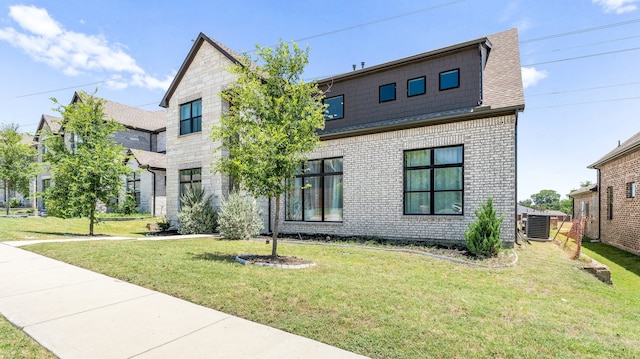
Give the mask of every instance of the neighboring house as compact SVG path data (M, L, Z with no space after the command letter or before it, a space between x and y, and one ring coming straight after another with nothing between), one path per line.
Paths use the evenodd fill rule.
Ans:
M640 255L640 210L640 199L637 192L637 185L640 181L640 132L629 139L588 167L598 171L597 179L599 192L599 225L600 235L595 237L603 242L635 254Z
M48 169L47 165L43 163L43 156L48 150L45 144L46 134L59 135L63 118L42 114L34 139L38 153L38 161L41 165L42 172L37 175L35 188L36 190L36 204L37 210L41 212L45 210L45 203L41 196L37 195L37 193L41 193L51 186L51 174Z
M145 213L155 213L159 215L164 215L164 182L164 160L166 149L166 136L165 132L166 116L165 111L148 111L111 101L105 100L103 108L105 118L112 118L126 128L115 132L113 140L129 150L141 150L129 152L136 157L128 163L133 168L137 170L143 169L150 174L144 176L140 170L133 177L138 176L141 178L132 178L130 185L139 184L137 188L130 187L133 193L138 196L139 211ZM64 137L71 144L74 140L73 134L65 133L63 119L43 114L35 138L40 156L39 161L42 161L42 156L46 151L43 134L50 132ZM46 171L37 177L37 191L41 192L51 185L51 174ZM74 93L71 103L82 101L78 93ZM41 212L45 210L45 205L39 198L38 208ZM126 189L128 181L123 177L123 185ZM146 179L147 176L152 176L151 171L155 179ZM146 154L146 152L155 154Z
M568 196L573 199L573 216L576 220L582 216L587 218L584 235L592 239L599 238L599 219L598 190L597 184L592 184L571 192Z
M325 129L319 132L323 144L310 155L309 169L296 179L296 184L311 186L283 197L280 228L283 233L309 233L335 235L358 235L459 245L464 245L464 232L475 218L474 210L492 197L498 214L504 216L501 239L507 247L513 244L516 234L516 130L518 115L524 108L517 30L513 29L470 41L321 80L318 85L325 93L328 106ZM218 95L235 79L227 68L239 58L237 54L204 34L200 34L161 103L167 110L167 211L169 219L175 221L179 207L180 190L193 185L203 186L215 196L215 206L228 193L229 181L226 176L211 173L211 164L225 154L209 138L209 129L218 122L227 105ZM270 203L266 208L272 211L276 207Z
M0 206L4 207L6 201L15 198L19 200L19 207L33 207L34 202L28 194L29 193L21 193L17 191L13 190L9 191L8 196L7 194L4 181L0 181ZM33 135L26 133L21 133L21 142L28 145L36 147L33 139ZM33 191L35 184L35 179L29 184L29 192Z
M127 177L124 188L126 193L133 195L140 212L145 213L150 213L154 216L166 216L166 155L162 153L153 152L136 149L130 149L129 152L128 166L132 169L132 173Z

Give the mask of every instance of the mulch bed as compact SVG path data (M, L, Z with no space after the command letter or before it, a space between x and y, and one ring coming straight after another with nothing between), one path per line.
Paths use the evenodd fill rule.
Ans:
M239 257L243 259L255 263L275 264L282 265L299 265L310 264L314 262L305 259L292 256L281 256L259 255L244 255Z

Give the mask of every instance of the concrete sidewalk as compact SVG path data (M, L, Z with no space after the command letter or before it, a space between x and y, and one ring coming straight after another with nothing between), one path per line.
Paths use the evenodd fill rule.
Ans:
M20 249L6 243L0 243L0 313L60 358L296 358L364 358L359 355L318 342L197 305L165 294L150 290Z

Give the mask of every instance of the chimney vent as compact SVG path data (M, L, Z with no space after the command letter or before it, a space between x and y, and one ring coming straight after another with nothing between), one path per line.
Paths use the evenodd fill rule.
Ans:
M363 60L361 63L361 68L364 68L365 64L365 63Z

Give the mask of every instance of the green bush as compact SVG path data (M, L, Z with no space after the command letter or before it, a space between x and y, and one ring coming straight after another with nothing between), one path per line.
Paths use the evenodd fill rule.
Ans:
M490 257L497 256L502 246L500 238L501 232L500 224L502 223L504 217L498 217L496 211L493 206L492 198L489 198L486 203L482 205L481 209L476 209L475 212L477 219L473 222L469 224L469 228L465 233L466 244L469 251L477 257Z
M207 196L203 188L191 187L181 196L182 205L182 209L178 214L178 219L180 224L179 233L184 234L207 234L215 232L217 224L217 214L211 204L212 195Z
M14 197L9 200L9 204L11 208L15 208L20 206L21 205L21 201L17 198Z
M158 220L157 224L160 231L164 232L168 231L171 228L171 224L169 220L165 217L166 218L162 218L159 222Z
M255 200L241 195L237 193L231 193L227 201L223 201L220 212L219 223L220 234L223 238L230 239L250 239L258 235L263 227L263 220L259 209Z
M135 198L132 194L127 194L124 201L119 205L118 206L116 210L116 213L124 215L129 215L134 214L138 212L138 207Z

